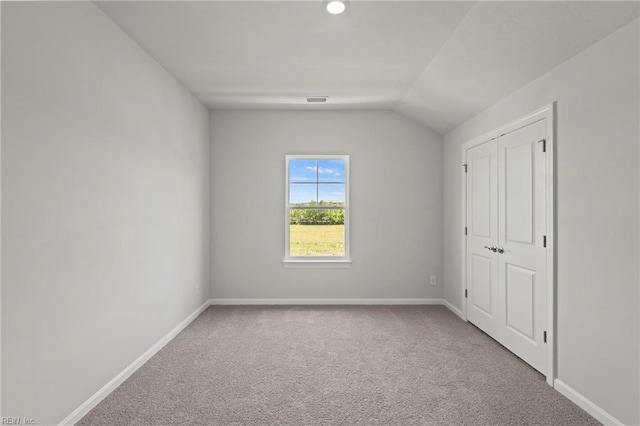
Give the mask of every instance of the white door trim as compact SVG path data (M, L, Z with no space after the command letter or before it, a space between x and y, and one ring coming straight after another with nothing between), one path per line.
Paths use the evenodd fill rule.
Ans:
M540 120L546 119L547 128L545 141L546 147L546 199L547 205L546 218L547 228L546 232L547 238L547 249L546 253L547 269L547 369L546 382L553 387L556 376L556 339L555 308L556 304L555 231L555 219L556 215L555 202L555 150L556 132L555 119L556 115L554 102L524 116L468 141L462 144L461 153L462 195L462 223L461 227L462 255L462 274L461 293L463 298L462 309L462 319L467 321L467 301L465 297L466 285L466 239L465 230L467 226L466 209L466 199L467 193L465 172L466 154L467 150L475 146Z

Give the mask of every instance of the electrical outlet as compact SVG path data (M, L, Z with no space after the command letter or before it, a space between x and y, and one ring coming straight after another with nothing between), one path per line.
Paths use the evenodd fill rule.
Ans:
M430 279L430 285L433 286L437 285L437 281L436 276L431 276Z

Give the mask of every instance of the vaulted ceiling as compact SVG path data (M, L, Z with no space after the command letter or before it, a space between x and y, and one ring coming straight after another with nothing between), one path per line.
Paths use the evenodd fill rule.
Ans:
M211 109L245 108L300 109L392 109L444 134L520 87L533 80L639 16L640 2L584 1L394 1L351 0L345 13L335 16L327 13L322 1L108 1L96 3L108 16ZM307 104L306 96L329 96L326 104Z

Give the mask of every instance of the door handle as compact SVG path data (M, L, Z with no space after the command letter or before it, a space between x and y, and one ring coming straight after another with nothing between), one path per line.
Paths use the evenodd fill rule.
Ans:
M498 251L498 248L495 246L491 247L485 246L483 247L491 251L496 252Z
M501 254L505 252L504 251L503 247L498 247L497 250L497 252Z

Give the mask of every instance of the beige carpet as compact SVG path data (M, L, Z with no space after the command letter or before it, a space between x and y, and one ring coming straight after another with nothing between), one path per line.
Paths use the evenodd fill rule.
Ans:
M162 350L81 420L78 424L131 425L207 424L214 425L459 425L590 425L599 423L546 384L541 375L470 324L463 322L445 308L438 306L216 306L208 309Z

